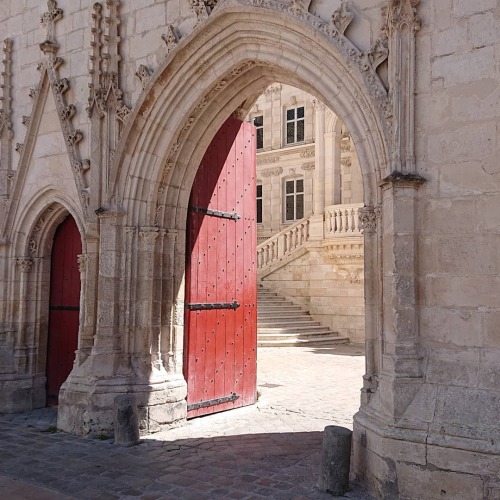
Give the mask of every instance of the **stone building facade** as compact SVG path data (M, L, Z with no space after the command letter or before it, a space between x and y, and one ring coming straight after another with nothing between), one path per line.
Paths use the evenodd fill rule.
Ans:
M111 432L114 396L129 391L137 396L146 430L184 420L186 383L182 373L186 211L191 186L202 157L217 130L233 112L246 117L260 94L274 82L286 83L310 93L341 117L355 143L363 181L363 209L366 365L359 412L354 417L353 473L382 498L453 498L497 498L500 490L500 394L499 231L500 187L499 150L500 34L498 0L140 0L19 2L12 0L0 8L2 49L0 136L0 399L2 411L19 411L44 405L50 259L55 230L69 214L75 219L82 239L80 325L74 368L59 393L59 428L85 436Z
M360 165L352 139L341 119L321 102L306 92L286 84L274 83L256 101L247 118L255 123L257 130L257 223L259 276L261 283L298 304L324 325L355 342L364 342L363 239L357 211L363 206L363 189Z

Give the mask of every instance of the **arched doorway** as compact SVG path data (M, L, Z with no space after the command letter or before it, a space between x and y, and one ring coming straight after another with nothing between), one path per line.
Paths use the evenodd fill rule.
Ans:
M67 216L65 220L59 225L55 233L52 247L49 310L49 322L46 373L47 380L46 385L48 406L57 405L59 390L71 371L78 344L80 298L80 273L78 267L77 256L82 253L82 245L79 231L75 221L71 216Z

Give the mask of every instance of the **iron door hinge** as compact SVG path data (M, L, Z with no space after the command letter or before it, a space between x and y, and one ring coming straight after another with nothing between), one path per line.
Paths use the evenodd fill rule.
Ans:
M233 213L229 212L225 212L216 210L206 209L198 207L191 206L188 208L192 211L206 215L223 218L230 219L237 221L241 218L238 213L234 212Z
M240 396L234 393L229 396L214 399L186 405L188 411L196 410L202 408L213 406L225 403L230 402L236 401Z
M190 310L204 310L225 309L229 309L236 310L240 305L238 302L234 301L231 303L188 303L184 305Z

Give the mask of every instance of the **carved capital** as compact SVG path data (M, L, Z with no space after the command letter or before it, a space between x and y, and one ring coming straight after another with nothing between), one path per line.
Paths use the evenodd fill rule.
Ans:
M362 230L364 234L372 234L376 232L377 226L377 221L380 217L381 211L373 207L363 207L358 210L359 219L361 226Z
M25 257L23 258L19 258L15 259L15 262L18 267L22 273L27 273L31 271L33 267L34 261L34 259L30 257Z

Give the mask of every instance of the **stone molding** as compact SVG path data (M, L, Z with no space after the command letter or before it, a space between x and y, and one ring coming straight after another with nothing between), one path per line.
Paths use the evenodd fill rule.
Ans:
M262 156L260 154L257 158L257 166L279 163L280 159L281 159L279 155L266 156Z
M13 178L11 146L14 136L12 126L12 53L13 41L7 37L2 43L2 53L3 51L1 78L2 98L0 104L0 194L3 200L3 204L0 208L6 208L10 202L11 182Z
M282 174L283 172L283 168L281 167L277 167L275 168L269 168L261 171L260 174L263 177L267 177L278 176Z

